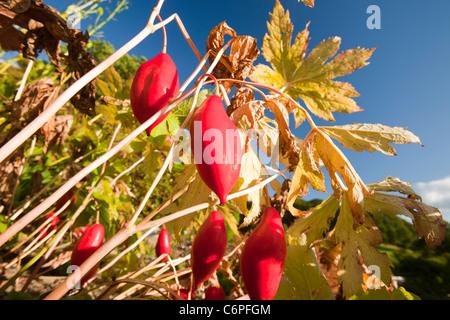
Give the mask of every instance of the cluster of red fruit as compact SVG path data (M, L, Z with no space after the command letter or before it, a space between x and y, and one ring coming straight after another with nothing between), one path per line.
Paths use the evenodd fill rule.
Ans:
M239 177L242 157L239 138L228 141L227 137L239 137L236 127L226 114L221 98L217 95L210 95L195 111L190 124L191 146L198 173L207 186L216 194L223 206L229 193ZM269 300L275 296L281 277L286 254L286 245L283 227L280 216L275 208L267 207L264 212L261 222L246 241L241 256L241 274L250 299ZM179 90L178 72L168 53L160 53L154 58L140 66L133 81L131 91L131 105L138 122L143 123L163 109ZM227 245L227 236L223 215L218 211L213 211L200 227L192 245L191 256L191 264L193 276L193 290L210 278L222 261ZM171 250L170 237L167 229L162 228L156 247L157 255L165 254L170 255ZM225 299L225 294L222 288L209 286L206 292L206 299ZM215 146L223 146L215 150L214 158L222 161L204 161L204 151L213 141ZM214 141L205 138L205 133L209 130L214 130L219 132ZM147 129L147 134L169 114L165 113ZM232 131L231 135L226 131Z
M96 223L92 225L89 224L74 231L75 235L80 236L72 252L71 259L71 265L79 266L102 245L104 238L105 231L103 225ZM63 211L67 211L75 202L77 197L71 189L57 201L55 208L55 210L47 215L46 219L51 219L50 226L42 228L39 232L39 238L42 239L47 235L50 230L55 230L60 220L58 216L54 214L61 209L68 201L72 200ZM98 268L98 265L81 279L81 286L95 273Z

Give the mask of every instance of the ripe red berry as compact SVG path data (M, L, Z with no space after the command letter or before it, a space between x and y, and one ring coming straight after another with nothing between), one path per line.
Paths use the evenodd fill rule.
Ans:
M47 229L47 226L43 228L39 231L39 239L43 239L48 233L48 232L56 229L58 224L60 220L58 216L54 216L56 212L52 212L47 215L46 216L46 220L50 218L52 218L50 224L50 225Z
M170 255L171 251L171 242L169 233L167 229L163 228L160 232L158 238L155 248L155 251L158 258L161 254L166 254ZM163 262L167 260L167 256L160 260Z
M191 264L193 275L193 288L196 288L210 277L219 266L225 252L227 245L227 235L224 220L222 214L218 211L213 211L203 223L194 239L191 250Z
M89 225L88 223L87 225L86 225L83 227L81 227L74 231L74 234L79 237L83 235L86 230L88 229Z
M225 293L223 289L220 285L218 286L211 285L206 289L205 294L205 300L225 300Z
M242 156L241 145L238 130L225 112L222 100L216 95L212 95L206 99L194 113L190 124L191 148L199 175L205 183L219 198L221 204L224 204L229 193L235 184L239 176L240 172Z
M179 296L185 300L192 300L194 296L194 290L191 290L190 299L189 298L189 289L187 288L182 288L177 292ZM172 295L173 299L175 300L179 300L176 296Z
M284 264L286 256L286 245L284 231L280 216L275 208L269 207L265 209L260 223L254 230L246 242L243 249L241 259L241 274L250 299L255 300L272 300L276 293L281 279Z
M71 261L71 265L79 266L85 261L102 245L104 238L105 230L102 224L94 224L86 230L78 241L74 248L72 252ZM81 281L81 285L91 277L95 274L99 266L100 265L96 265L85 275Z
M142 124L156 113L166 106L170 99L172 99L179 89L179 83L177 70L175 64L167 53L160 53L152 59L142 64L138 69L134 77L131 88L130 99L133 112L137 120ZM169 113L168 112L158 118L150 127L145 130L149 136L154 127L155 127L165 119Z
M75 195L73 190L70 190L65 194L56 202L56 206L55 211L57 211L62 207L72 198L72 200L65 210L68 210L73 204L76 200L76 195Z

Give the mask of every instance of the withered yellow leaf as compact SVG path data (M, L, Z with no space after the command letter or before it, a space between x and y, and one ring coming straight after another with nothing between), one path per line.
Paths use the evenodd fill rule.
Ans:
M314 1L316 0L301 0L305 5L312 7L314 7ZM299 0L298 0L299 3L301 1Z
M443 220L441 212L437 209L411 197L405 197L387 194L379 192L375 192L373 197L365 197L365 210L372 213L381 213L393 215L404 215L412 219L419 239L423 237L428 247L435 248L439 246L445 237L447 223Z
M321 129L331 137L339 141L343 147L360 152L364 150L370 152L379 151L388 155L396 155L396 150L389 144L392 143L400 144L415 143L421 144L420 139L412 133L404 128L398 127L391 127L379 124L349 124L349 125L326 127L321 127Z
M307 194L309 189L310 184L315 190L319 191L326 192L324 177L322 172L319 168L318 160L318 156L313 143L312 135L309 135L307 139L305 139L302 145L300 153L299 160L292 178L291 187L288 193L286 205L291 214L295 216L299 216L303 214L300 212L293 206L296 199L301 197Z
M379 268L379 273L380 279L384 284L389 286L392 273L391 271L392 263L386 253L382 253L378 251L378 247L382 240L380 231L372 219L368 215L364 220L363 224L354 229L354 225L353 216L350 207L349 197L347 192L343 192L341 207L334 231L337 243L342 243L341 256L338 265L338 279L342 284L344 297L350 297L362 290L364 283L364 279L363 274L364 270L363 265L369 267L373 265Z
M338 200L332 195L317 206L308 211L304 216L297 219L288 229L286 234L295 238L300 237L302 233L306 233L306 240L308 247L314 242L323 238L324 233L329 230L332 221L335 217L340 205Z
M332 181L333 188L337 188L341 183L339 176L344 180L348 192L349 200L349 204L355 223L354 228L364 223L364 196L370 193L365 185L348 160L344 155L325 134L316 132L314 135L315 147L319 156L328 172Z
M367 185L367 189L375 191L394 192L398 192L405 195L409 198L411 198L422 201L422 199L412 188L410 183L402 181L398 178L390 176L379 182Z

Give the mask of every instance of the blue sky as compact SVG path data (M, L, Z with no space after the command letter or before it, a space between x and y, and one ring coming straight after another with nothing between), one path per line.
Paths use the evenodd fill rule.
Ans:
M366 184L376 182L388 176L394 176L411 183L426 203L437 206L443 213L446 220L450 222L450 141L447 126L450 119L450 103L448 95L450 91L450 65L448 58L450 51L450 0L419 1L397 0L316 0L316 8L310 8L294 0L280 0L283 7L289 10L294 27L294 35L303 29L310 20L310 50L324 39L336 36L342 37L341 51L356 47L377 48L369 61L370 65L338 80L351 82L361 96L355 100L364 111L353 114L335 114L336 126L351 123L379 123L390 126L406 127L420 138L424 146L416 145L394 145L398 156L388 156L378 153L358 152L342 149ZM166 0L160 15L165 18L177 12L201 54L205 54L205 42L211 28L224 21L240 35L250 35L257 38L259 48L267 30L266 25L276 0L249 0L205 1ZM117 20L109 23L103 29L104 39L109 41L117 48L124 44L143 28L156 1L131 0L132 4L128 10L118 15ZM167 26L168 38L168 51L178 68L182 83L197 65L197 60L174 21ZM150 36L129 53L152 58L161 51L162 43L161 31ZM371 30L365 25L370 15L366 11L370 5L377 5L381 11L381 30ZM73 1L48 0L44 2L61 10ZM293 132L302 139L309 128L304 126ZM312 192L306 199L327 197L322 193ZM321 125L334 125L316 118L316 122ZM92 21L82 21L82 29ZM256 63L265 63L261 56Z

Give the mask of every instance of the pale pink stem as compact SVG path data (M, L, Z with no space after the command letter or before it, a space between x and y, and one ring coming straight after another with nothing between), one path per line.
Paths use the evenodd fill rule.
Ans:
M0 148L0 163L2 162L31 136L43 125L68 101L80 90L124 55L145 39L149 35L170 21L159 23L158 26L154 26L154 21L159 12L164 0L159 0L157 5L153 10L149 19L148 23L143 30L136 35L136 36L101 63L87 73L73 84L66 90L47 108L37 117L10 140Z

